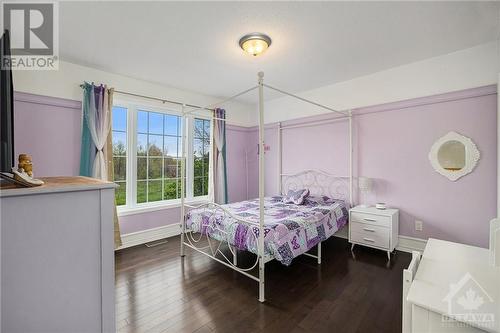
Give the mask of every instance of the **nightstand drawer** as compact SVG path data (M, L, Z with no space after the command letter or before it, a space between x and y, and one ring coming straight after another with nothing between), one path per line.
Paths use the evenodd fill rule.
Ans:
M366 231L358 232L351 230L350 233L351 237L351 241L355 243L368 245L370 246L374 246L386 249L390 248L389 247L389 243L390 237L388 232L384 232L378 231L372 232Z
M382 226L386 227L390 227L392 222L390 216L385 216L355 212L351 212L351 222L357 222L369 224Z
M371 224L363 223L353 222L350 224L350 228L351 232L355 232L363 234L369 237L374 234L381 235L385 235L389 236L390 232L389 228L383 226L379 226Z

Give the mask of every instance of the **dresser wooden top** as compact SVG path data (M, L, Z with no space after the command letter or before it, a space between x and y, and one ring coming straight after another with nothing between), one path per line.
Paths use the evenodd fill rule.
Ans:
M78 191L93 190L118 187L113 182L103 181L98 179L80 176L75 177L48 177L38 178L45 182L45 184L37 187L23 187L10 183L2 184L0 188L0 197L4 197L28 195L47 193L68 192Z

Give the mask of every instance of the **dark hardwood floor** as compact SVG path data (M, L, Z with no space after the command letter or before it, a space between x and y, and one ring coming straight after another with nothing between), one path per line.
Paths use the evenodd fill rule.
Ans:
M118 332L276 332L401 332L402 270L410 263L410 254L396 251L388 266L386 253L358 246L352 255L347 240L333 237L323 244L323 264L317 265L315 259L304 256L296 258L288 268L275 261L266 264L266 304L258 303L258 283L188 248L186 257L182 260L179 255L180 237L168 238L168 243L151 248L140 246L116 252L116 319ZM251 262L253 255L240 251L239 262Z

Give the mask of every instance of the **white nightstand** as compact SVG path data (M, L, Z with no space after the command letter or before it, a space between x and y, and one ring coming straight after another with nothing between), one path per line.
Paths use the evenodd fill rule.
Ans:
M349 241L352 245L351 250L353 249L355 244L357 244L387 251L388 260L390 260L390 253L394 250L398 243L399 227L399 209L390 209L380 210L373 207L361 207L357 206L349 210Z

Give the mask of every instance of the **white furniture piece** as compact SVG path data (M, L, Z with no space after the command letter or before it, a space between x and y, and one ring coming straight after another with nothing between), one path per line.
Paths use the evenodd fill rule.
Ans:
M2 187L0 191L1 269L0 279L1 289L1 332L10 333L51 332L115 332L113 206L115 184L85 177L52 177L42 179L46 185L29 188L14 188Z
M500 218L497 218L490 221L490 240L489 244L490 254L490 264L493 266L500 267Z
M403 299L402 303L403 307L402 312L402 333L411 333L411 314L412 308L410 303L406 301L408 296L409 290L414 279L420 262L421 257L421 253L417 251L412 251L412 259L407 269L403 269Z
M408 270L413 270L415 264L418 268L410 284L407 296L403 298L403 332L419 333L424 332L485 332L500 333L500 268L491 266L489 262L489 250L482 248L430 238L428 242L419 263L413 260ZM404 324L410 322L409 326Z
M352 245L350 250L353 250L356 244L370 247L386 251L389 261L391 252L394 250L398 243L399 227L399 209L387 209L381 210L374 207L367 207L357 206L349 210L349 241Z

